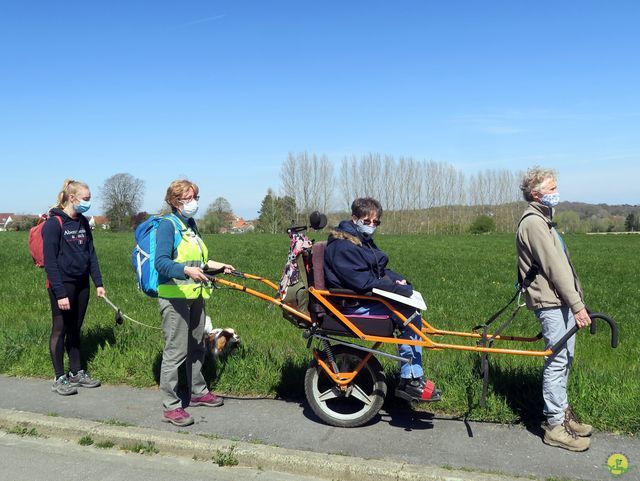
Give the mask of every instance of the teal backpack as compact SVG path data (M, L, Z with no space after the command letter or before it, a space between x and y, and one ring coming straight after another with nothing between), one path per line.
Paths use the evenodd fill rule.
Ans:
M170 220L174 225L175 230L174 245L174 249L177 247L181 240L182 225L178 218L172 214L161 216L152 216L139 225L135 231L135 239L136 245L132 252L132 263L135 271L138 288L147 295L151 297L158 297L158 286L160 283L160 277L158 272L155 267L156 247L156 235L158 227L161 221L165 219Z

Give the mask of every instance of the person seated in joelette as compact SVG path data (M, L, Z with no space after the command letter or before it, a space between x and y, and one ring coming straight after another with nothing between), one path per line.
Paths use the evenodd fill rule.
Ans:
M355 199L351 206L351 220L344 220L330 232L324 256L324 273L326 288L348 289L360 294L369 293L374 287L408 297L412 295L413 289L410 283L401 275L387 268L388 256L378 248L373 240L373 236L383 214L383 209L377 200L368 197ZM398 349L401 357L410 359L410 363L401 362L400 379L395 395L409 401L440 401L441 394L432 381L426 380L422 366L422 347L401 344ZM388 309L381 303L373 301L364 301L353 307L344 308L344 314L371 315L390 315ZM401 333L399 338L416 340L420 337L408 326L403 326L403 321L391 315ZM393 303L394 307L408 318L415 313L415 308L399 303ZM416 328L421 329L421 317L417 314L411 322Z

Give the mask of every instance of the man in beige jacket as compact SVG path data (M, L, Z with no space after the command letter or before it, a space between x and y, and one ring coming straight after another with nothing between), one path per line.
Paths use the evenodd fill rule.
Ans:
M576 324L581 328L589 325L591 320L585 306L582 289L564 242L552 223L553 208L559 201L555 171L537 168L528 169L522 181L521 188L524 198L530 203L519 222L516 237L519 274L524 279L533 267L538 272L526 292L527 307L533 311L541 324L543 337L547 348L555 344ZM570 366L574 356L575 340L573 335L557 353L545 358L543 381L544 414L547 420L544 426L544 443L574 451L583 451L589 449L592 426L580 423L568 403L567 384Z

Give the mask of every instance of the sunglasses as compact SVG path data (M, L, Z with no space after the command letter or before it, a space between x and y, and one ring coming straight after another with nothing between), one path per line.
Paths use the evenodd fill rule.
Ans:
M363 224L368 225L378 226L381 224L380 220L376 219L359 219Z

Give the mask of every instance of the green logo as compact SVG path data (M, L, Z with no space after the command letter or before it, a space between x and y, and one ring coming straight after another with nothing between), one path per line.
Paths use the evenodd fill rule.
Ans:
M607 466L611 475L615 477L619 477L625 474L629 469L629 463L627 458L624 454L620 453L614 453L608 458L607 462Z

